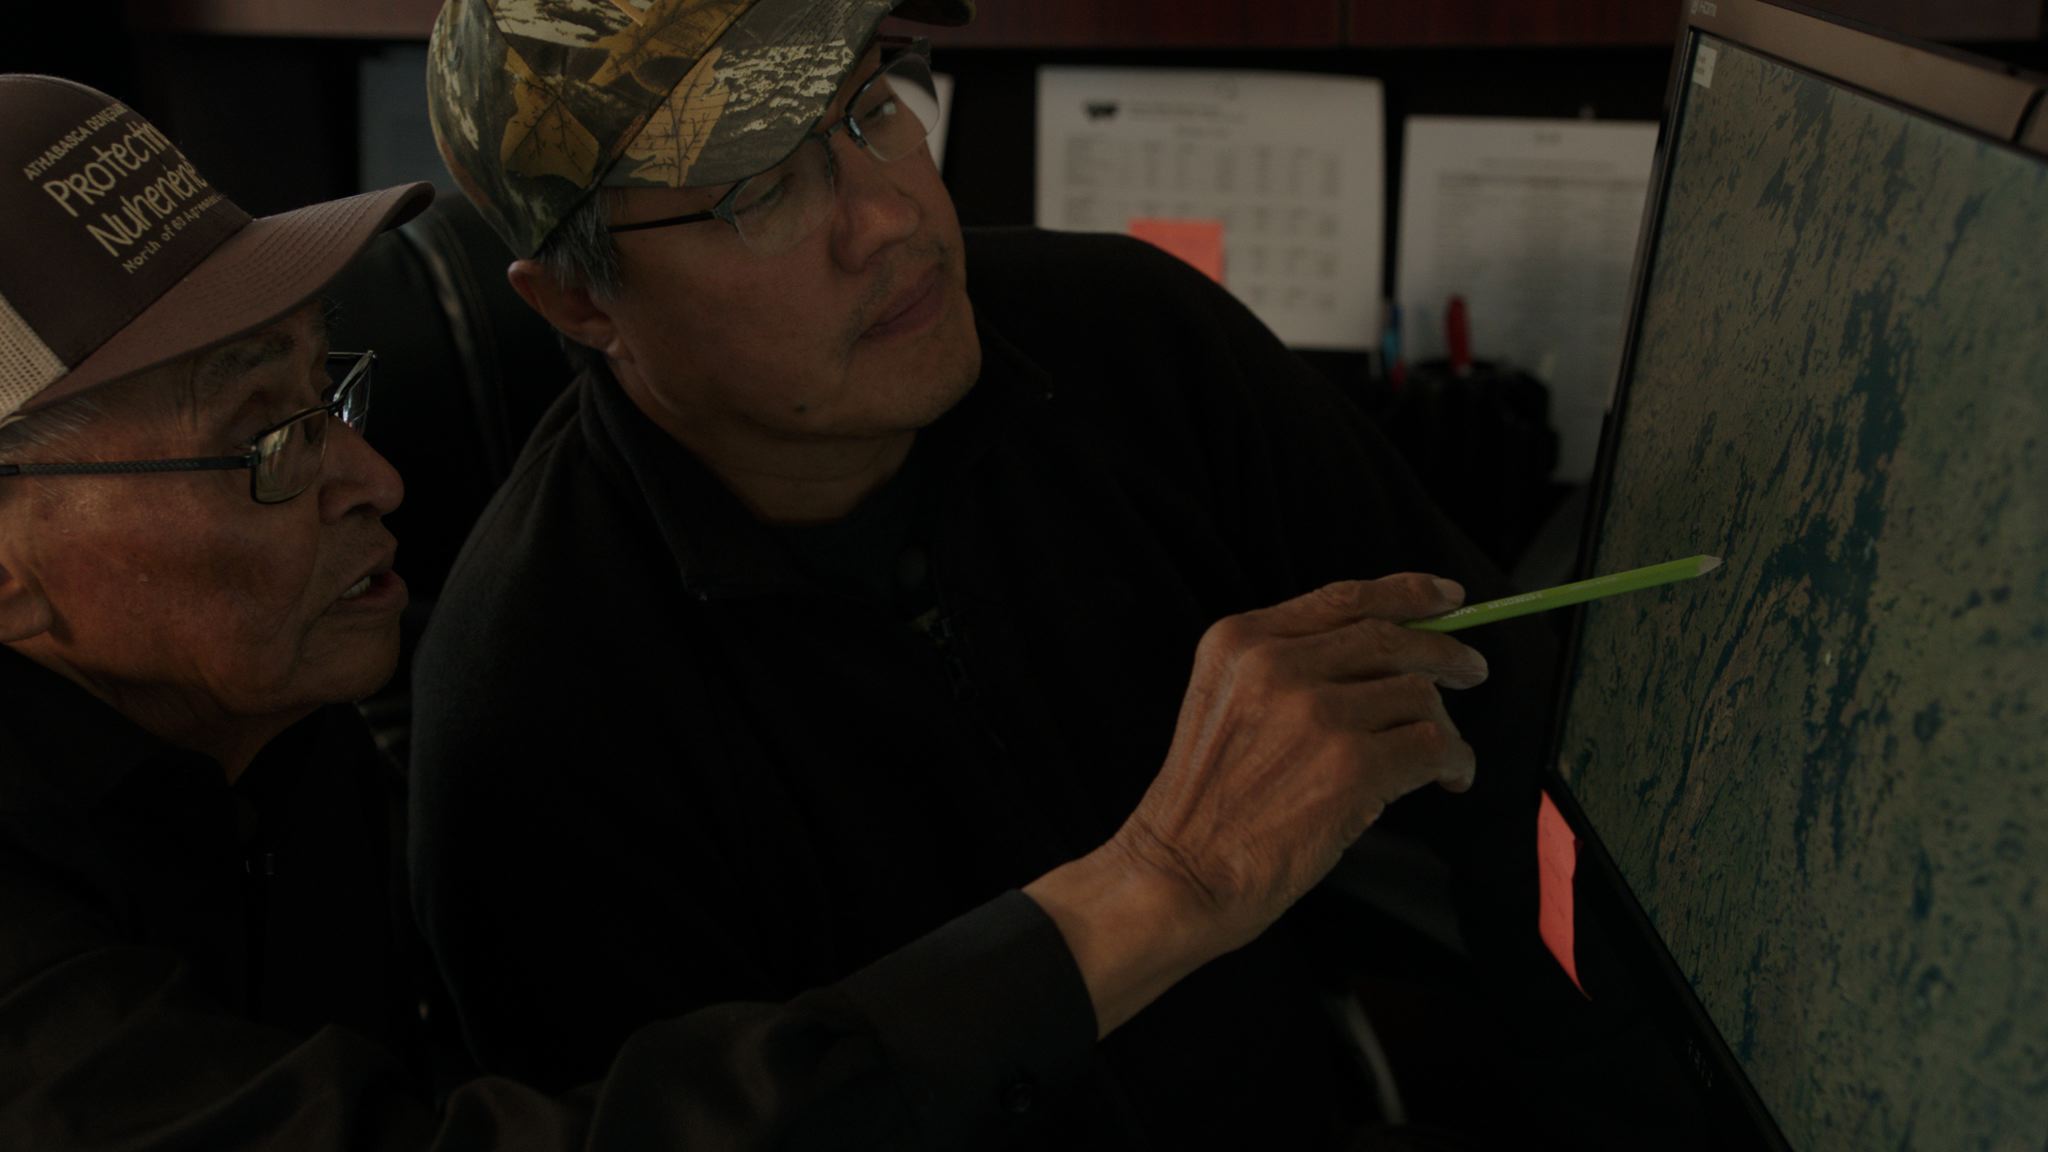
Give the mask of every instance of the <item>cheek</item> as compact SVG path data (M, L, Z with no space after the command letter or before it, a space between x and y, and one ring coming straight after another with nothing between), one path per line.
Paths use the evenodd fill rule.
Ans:
M159 669L196 667L217 672L232 667L276 667L293 659L308 616L309 587L316 560L316 541L302 539L289 523L266 524L259 533L247 525L224 525L172 505L153 516L129 516L71 535L70 604L79 642L108 661L129 660Z
M834 335L845 324L848 304L820 292L817 286L790 283L734 281L720 292L689 299L682 295L654 297L633 312L637 346L648 353L647 374L681 404L709 403L722 410L786 409L815 400L831 378L830 369L844 354Z

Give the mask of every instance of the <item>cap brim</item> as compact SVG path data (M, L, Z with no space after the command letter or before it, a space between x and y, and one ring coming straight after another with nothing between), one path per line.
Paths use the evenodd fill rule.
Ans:
M963 0L903 0L894 10L893 15L904 19L937 25L958 26L968 24L974 16L973 6Z
M432 185L415 183L328 202L253 220L219 246L180 281L65 375L38 393L23 412L257 331L283 317L314 296L380 233L414 216L432 200Z

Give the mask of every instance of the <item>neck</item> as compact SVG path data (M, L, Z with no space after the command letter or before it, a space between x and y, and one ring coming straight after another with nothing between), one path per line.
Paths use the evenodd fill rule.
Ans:
M211 758L222 766L226 780L232 785L272 740L315 711L311 706L288 714L257 717L230 716L213 708L138 686L89 675L63 661L19 646L23 654L72 681L151 735L169 745Z
M876 437L799 440L773 435L753 426L734 421L692 419L663 405L651 390L629 372L617 372L618 381L639 410L710 469L758 521L774 524L817 524L841 520L900 470L917 435L915 428Z

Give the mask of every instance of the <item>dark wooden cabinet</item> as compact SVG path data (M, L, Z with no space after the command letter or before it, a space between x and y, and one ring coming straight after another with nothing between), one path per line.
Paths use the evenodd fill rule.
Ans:
M1254 48L1333 47L1343 43L1343 0L979 0L975 22L960 29L918 30L940 44L970 47L1079 48Z
M1371 47L1651 44L1674 40L1683 0L1427 0L1349 0L1347 34L1351 45Z
M1685 0L1348 0L1346 35L1348 44L1362 47L1653 44L1673 41ZM2048 35L2048 0L1801 0L1807 6L1910 37L1949 42L2029 41Z
M1916 38L1954 42L2036 40L2048 34L2048 3L2043 0L1803 0L1812 7Z
M427 38L442 0L350 0L346 4L320 0L130 0L127 7L130 23L138 31L164 30L218 35L400 40Z
M1262 49L1352 47L1469 47L1645 45L1672 41L1684 0L979 0L977 20L962 29L916 29L946 46L1033 49ZM133 27L232 35L416 40L429 34L440 0L130 0L127 9ZM2048 0L1803 0L1811 6L1915 37L1949 41L2039 40L2048 34Z
M917 29L946 45L980 47L1226 48L1334 47L1343 44L1343 0L982 0L976 21L961 29ZM235 35L405 39L426 37L442 0L204 0L131 0L127 9L135 27Z

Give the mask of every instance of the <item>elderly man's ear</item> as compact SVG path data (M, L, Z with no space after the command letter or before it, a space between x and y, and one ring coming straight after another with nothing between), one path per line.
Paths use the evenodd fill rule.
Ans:
M10 550L0 546L0 643L14 643L29 639L49 631L54 619L53 611L33 575Z
M534 310L565 335L618 361L631 361L631 356L620 339L616 325L604 305L583 288L563 285L537 261L521 258L507 267L507 278L514 290Z

